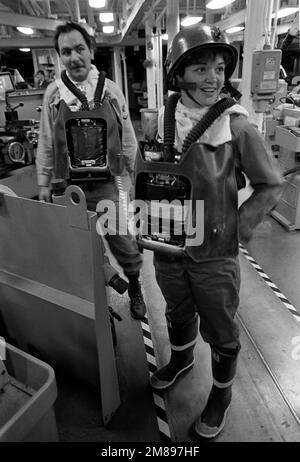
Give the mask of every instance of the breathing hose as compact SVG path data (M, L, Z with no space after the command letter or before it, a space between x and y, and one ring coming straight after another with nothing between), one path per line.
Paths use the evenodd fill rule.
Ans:
M82 105L82 110L89 111L89 104L86 95L71 81L67 75L66 70L63 70L61 74L61 78L66 87L78 98ZM100 107L101 103L101 99L104 85L106 74L104 71L100 71L94 97L94 107Z
M66 73L66 70L63 70L61 74L61 78L66 87L78 98L82 105L82 110L90 111L89 110L89 106L87 98L85 94L69 79Z
M231 107L236 104L236 101L231 98L223 98L213 105L200 121L197 123L186 137L183 143L182 152L185 153L192 144L196 142L216 119L227 109Z
M169 96L167 101L165 109L164 122L164 151L163 158L164 156L164 161L169 162L174 160L173 148L175 137L175 112L178 101L180 97L180 93L174 93Z
M196 142L216 119L226 110L236 104L235 100L231 98L223 98L213 105L199 122L197 123L186 137L183 143L182 152L184 154L192 144ZM175 139L175 114L177 103L180 97L180 93L173 93L168 99L166 104L164 120L164 161L169 162L174 160L173 148Z

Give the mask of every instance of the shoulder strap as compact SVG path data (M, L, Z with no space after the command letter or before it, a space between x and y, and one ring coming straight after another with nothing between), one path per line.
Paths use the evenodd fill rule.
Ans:
M101 102L104 85L106 76L106 74L104 71L100 71L99 74L98 80L94 96L94 103L95 107L99 107L101 106Z
M177 103L180 97L180 93L173 93L168 97L165 108L164 119L164 161L172 161L173 157L173 149L175 137L175 114Z
M70 91L78 98L82 105L82 110L87 111L89 110L89 106L87 98L85 94L71 81L67 75L66 70L63 70L61 74L61 78L63 82ZM101 99L106 76L106 74L103 70L99 72L98 80L94 96L94 103L95 107L101 107Z

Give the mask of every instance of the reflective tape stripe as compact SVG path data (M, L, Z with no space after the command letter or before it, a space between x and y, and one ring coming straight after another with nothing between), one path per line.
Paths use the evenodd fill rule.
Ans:
M175 351L183 351L188 348L196 344L197 340L198 339L196 339L191 342L187 344L183 345L177 346L171 344L171 349Z
M157 422L161 441L171 441L170 429L169 426L167 413L163 396L160 396L160 391L158 390L152 389L155 407L156 415ZM156 369L156 361L154 349L152 341L150 326L146 315L141 323L142 330L146 356L149 372L150 378L152 374Z
M240 250L246 258L251 264L254 267L257 272L266 283L271 289L275 295L279 298L284 305L289 311L293 316L295 320L299 323L300 321L300 313L296 309L289 301L281 292L259 265L257 263L254 259L255 258L251 257L247 250L240 244L239 243Z
M218 388L219 388L223 389L228 387L232 385L234 381L234 378L231 380L227 382L223 383L219 382L215 379L213 377L213 384Z

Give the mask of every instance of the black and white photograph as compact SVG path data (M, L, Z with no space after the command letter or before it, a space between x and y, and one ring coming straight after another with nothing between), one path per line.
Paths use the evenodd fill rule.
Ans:
M137 459L143 457L203 457L223 445L202 446L206 443L250 443L281 443L300 443L300 0L0 0L0 442L6 450L58 453L66 449L81 457Z

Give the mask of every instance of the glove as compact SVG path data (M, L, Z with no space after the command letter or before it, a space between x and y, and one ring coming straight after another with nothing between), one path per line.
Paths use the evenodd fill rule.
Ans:
M50 202L51 202L50 186L40 186L39 189L39 201Z

